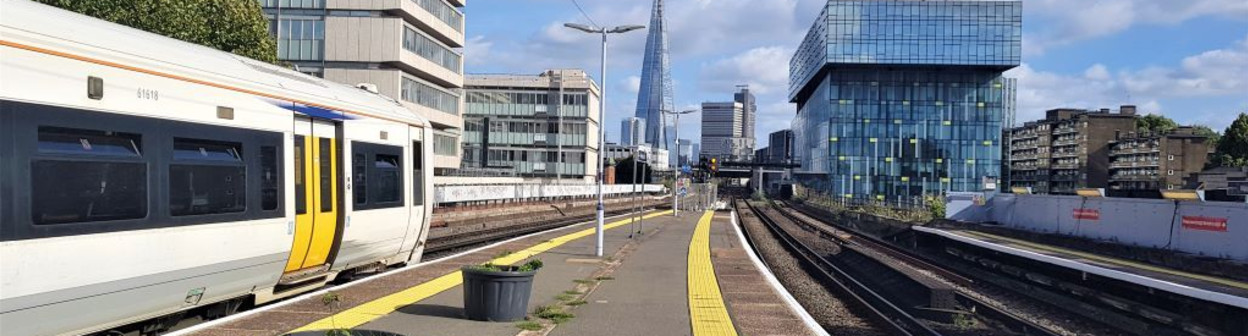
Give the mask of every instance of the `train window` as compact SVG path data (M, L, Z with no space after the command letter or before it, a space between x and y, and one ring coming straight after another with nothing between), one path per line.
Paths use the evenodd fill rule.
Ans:
M32 163L31 181L32 185L31 204L31 216L34 224L56 224L144 218L147 214L147 164L140 162L103 162L81 161L38 160Z
M233 142L224 142L205 140L175 138L173 156L174 160L197 160L210 161L237 162L242 161L241 152L241 144Z
M305 182L306 170L306 166L304 161L305 137L297 134L294 138L294 147L293 156L295 188L295 206L297 214L307 214L307 206L306 191L307 187Z
M241 143L174 138L174 158L176 163L169 165L169 197L170 215L175 216L184 216L243 212L246 208L246 168L241 161Z
M136 158L140 156L140 138L139 134L41 126L38 130L38 140L37 149L40 154L84 154Z
M366 154L357 152L353 154L353 159L352 163L354 180L354 188L353 192L354 198L354 204L358 205L367 204L367 190L368 182L367 177Z
M391 203L401 201L401 190L402 186L400 174L401 173L398 155L376 154L374 162L374 169L372 172L375 189L376 203Z
M278 155L277 147L273 146L262 146L260 149L261 184L260 188L261 206L261 210L276 210L279 206L280 167Z
M413 205L423 205L423 154L423 145L421 141L414 141L412 146L413 168Z
M332 144L330 138L319 138L320 178L319 176L320 186L320 199L321 205L319 210L323 213L333 211L334 207L333 200L334 195L332 182L334 177L333 168Z

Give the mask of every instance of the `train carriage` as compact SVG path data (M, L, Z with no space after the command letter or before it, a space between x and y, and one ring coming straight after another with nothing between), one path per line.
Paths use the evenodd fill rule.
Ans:
M319 288L343 274L419 261L431 214L431 132L428 121L363 85L354 87L337 84L250 59L26 1L0 0L0 203L0 325L5 335L48 335L92 333L191 310L223 314L245 301L261 303Z

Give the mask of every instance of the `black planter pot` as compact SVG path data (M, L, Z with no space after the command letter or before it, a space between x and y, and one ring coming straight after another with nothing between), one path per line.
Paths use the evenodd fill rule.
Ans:
M518 272L519 266L498 266L504 271L490 271L478 269L473 266L466 266L462 268L463 275L464 311L467 318L482 321L496 321L503 322L520 320L526 316L528 303L531 293L533 277L537 271Z

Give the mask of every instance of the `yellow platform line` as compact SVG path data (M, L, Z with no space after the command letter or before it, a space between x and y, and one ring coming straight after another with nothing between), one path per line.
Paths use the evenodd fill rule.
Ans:
M691 240L688 255L688 280L689 306L692 331L694 336L715 335L738 335L726 308L716 277L710 256L710 228L714 212L706 211L699 221Z
M1113 265L1130 267L1155 272L1210 282L1242 289L1248 289L1248 283L1187 272L1126 260L1109 257L1045 245L1030 242L976 231L954 231L959 234L999 240L1038 250L1072 255L1091 260Z
M423 300L460 285L463 279L461 271L455 271L432 280L354 307L290 331L290 333L308 331L336 329L354 328L389 314L400 308ZM503 257L492 259L491 263L501 265L510 265L557 247L574 240L595 234L595 228L589 228L549 240ZM626 219L604 224L604 231L628 224L631 219ZM641 218L651 218L671 214L671 210L649 213Z

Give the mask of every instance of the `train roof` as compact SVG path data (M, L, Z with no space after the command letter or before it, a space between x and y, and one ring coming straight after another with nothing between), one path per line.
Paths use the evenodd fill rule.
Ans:
M0 41L12 43L38 43L37 48L48 49L63 53L102 59L106 61L221 85L357 115L364 115L421 126L429 125L427 120L390 98L358 88L314 77L281 67L208 47L171 38L31 1L21 0L0 0L0 26L26 33L14 35L11 30L0 36Z

